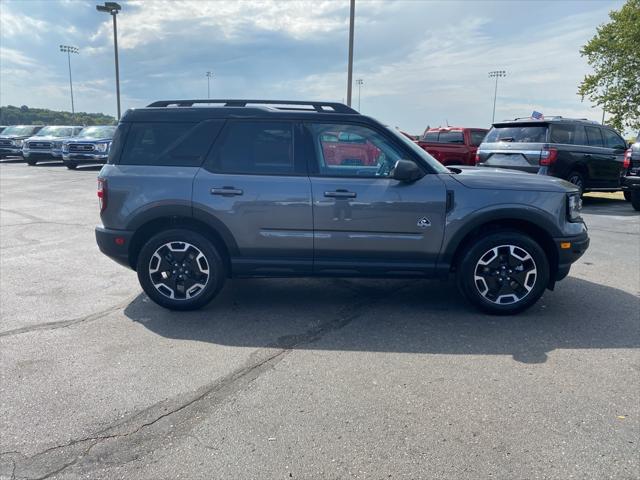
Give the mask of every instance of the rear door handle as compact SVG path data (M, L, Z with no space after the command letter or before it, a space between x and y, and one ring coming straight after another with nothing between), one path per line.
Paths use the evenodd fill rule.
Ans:
M225 186L226 187L216 188L212 188L210 192L212 195L231 196L238 196L243 195L243 190Z
M356 192L352 192L345 190L338 190L334 191L325 191L324 194L325 197L342 198L356 198L357 196Z

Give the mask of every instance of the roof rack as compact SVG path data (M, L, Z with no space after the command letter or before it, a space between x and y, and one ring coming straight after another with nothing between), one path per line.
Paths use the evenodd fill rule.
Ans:
M172 106L183 107L191 107L196 104L222 104L226 107L245 107L249 104L262 105L272 105L279 110L290 110L309 111L311 110L322 113L331 113L358 114L359 112L344 104L336 102L299 101L287 100L251 100L229 99L195 99L191 100L163 100L154 102L148 105L148 107L168 107ZM305 106L313 108L297 108L294 106Z

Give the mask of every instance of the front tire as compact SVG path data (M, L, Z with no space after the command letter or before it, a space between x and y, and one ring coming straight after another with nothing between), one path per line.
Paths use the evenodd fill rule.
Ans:
M226 276L225 264L218 249L201 234L187 229L173 229L156 234L143 246L138 257L137 266L138 279L144 291L155 303L172 310L194 310L203 307L213 299L223 286Z
M64 162L67 168L71 170L73 170L77 169L78 165L77 163L73 162Z
M26 159L27 164L30 166L35 166L37 164L37 160L33 159Z
M622 192L626 201L631 202L632 200L632 192L626 190Z
M476 241L466 252L458 264L457 275L458 288L467 300L485 312L498 315L511 315L525 310L534 304L542 295L549 282L550 273L548 260L544 251L537 242L528 236L516 231L504 231L490 234Z

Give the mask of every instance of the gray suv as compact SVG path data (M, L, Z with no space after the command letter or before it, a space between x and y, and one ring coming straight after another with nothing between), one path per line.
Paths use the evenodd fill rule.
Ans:
M118 262L137 271L142 288L151 299L168 309L187 310L204 306L219 292L227 278L313 276L446 278L455 273L460 290L471 303L490 313L511 314L524 310L567 275L571 266L589 246L588 232L580 216L581 201L577 187L563 180L496 169L468 167L446 168L402 134L340 103L254 100L183 100L156 102L143 109L128 110L117 127L107 162L99 174L98 185L102 224L95 229L100 250Z

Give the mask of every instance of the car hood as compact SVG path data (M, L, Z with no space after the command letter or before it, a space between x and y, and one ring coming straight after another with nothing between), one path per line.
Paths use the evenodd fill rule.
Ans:
M485 167L469 167L457 166L449 168L455 173L451 176L459 182L468 188L502 190L520 190L554 192L560 192L565 193L578 191L574 185L564 180L554 177L523 172L505 169L497 169Z
M24 136L6 135L0 135L0 139L7 139L11 140L24 139L29 138L28 136Z
M67 143L87 143L104 142L108 142L112 141L112 137L95 137L97 138L89 137L85 137L81 138L78 137L71 139L67 139Z
M32 142L41 141L63 141L69 138L70 137L65 137L45 136L33 136L26 139L29 141L34 141Z

